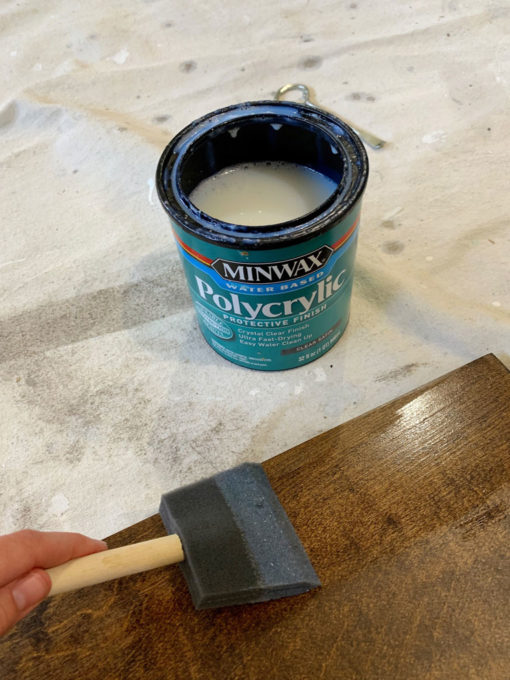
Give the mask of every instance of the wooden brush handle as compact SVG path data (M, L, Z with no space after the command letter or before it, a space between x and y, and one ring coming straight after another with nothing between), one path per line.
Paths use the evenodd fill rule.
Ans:
M103 551L72 560L56 567L47 570L52 582L52 586L49 595L53 595L100 583L124 576L183 561L184 557L181 541L177 535L170 535L164 537Z

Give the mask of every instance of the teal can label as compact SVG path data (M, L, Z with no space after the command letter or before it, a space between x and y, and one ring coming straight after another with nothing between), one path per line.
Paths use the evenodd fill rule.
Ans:
M314 239L290 247L271 250L247 251L228 249L194 238L173 223L174 232L202 333L209 344L223 357L242 366L262 370L281 370L303 365L321 356L335 344L345 330L348 321L359 220L359 211L352 212L338 224Z

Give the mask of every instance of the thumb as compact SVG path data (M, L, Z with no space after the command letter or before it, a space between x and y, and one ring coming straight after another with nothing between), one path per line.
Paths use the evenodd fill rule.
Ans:
M51 582L49 577L43 569L34 569L19 579L0 589L0 636L7 632L13 625L23 617L43 599L48 595L51 587Z

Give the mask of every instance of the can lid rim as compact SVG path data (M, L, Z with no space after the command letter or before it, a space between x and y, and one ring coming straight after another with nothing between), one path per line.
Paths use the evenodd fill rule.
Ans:
M156 170L156 185L160 201L171 219L183 229L198 238L227 248L266 249L281 247L307 240L332 227L345 218L363 195L368 176L368 159L365 148L358 136L347 123L326 111L294 102L264 100L231 105L205 115L189 124L171 140L162 153ZM213 127L258 118L277 116L286 116L301 122L308 127L315 127L335 142L347 165L346 181L325 202L309 213L296 219L260 228L227 223L213 218L197 209L181 192L178 184L174 180L170 188L168 178L174 178L183 156L192 143L209 132Z

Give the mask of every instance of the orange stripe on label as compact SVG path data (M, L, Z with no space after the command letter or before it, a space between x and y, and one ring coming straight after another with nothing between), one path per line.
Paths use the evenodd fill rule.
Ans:
M344 244L353 233L359 222L359 214L358 216L351 227L349 229L340 239L331 246L334 250L338 249L340 246Z
M201 254L182 241L174 230L174 236L181 247L189 254L197 260L204 264L210 266L214 260ZM359 221L359 215L347 232L336 242L331 246L333 250L336 250L344 244L348 240L355 230Z
M176 239L182 248L196 259L203 263L207 265L211 265L214 260L203 255L199 253L190 247L181 240L174 231L174 235Z

